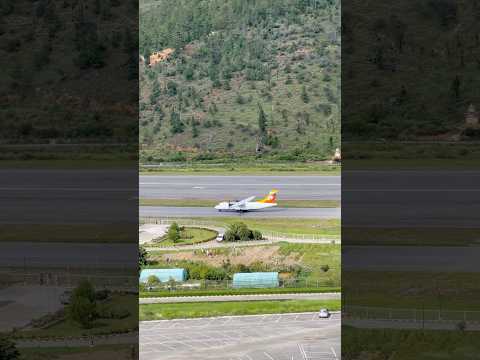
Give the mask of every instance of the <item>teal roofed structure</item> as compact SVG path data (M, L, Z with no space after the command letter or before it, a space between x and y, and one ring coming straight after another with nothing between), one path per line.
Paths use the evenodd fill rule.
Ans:
M187 273L185 269L181 268L173 268L169 269L142 269L140 276L140 282L145 283L150 276L155 276L162 282L166 282L172 279L178 282L183 282L187 280Z
M279 277L278 272L254 272L250 273L235 273L233 277L233 281L232 286L235 288L270 288L279 287Z

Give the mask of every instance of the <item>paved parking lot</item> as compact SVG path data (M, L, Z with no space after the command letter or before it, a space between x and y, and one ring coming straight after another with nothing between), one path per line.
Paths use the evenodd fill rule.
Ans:
M140 322L140 360L146 360L254 360L331 360L340 359L340 314L333 314L330 319L319 319L317 313L302 313L298 314L279 314L252 316L243 316Z

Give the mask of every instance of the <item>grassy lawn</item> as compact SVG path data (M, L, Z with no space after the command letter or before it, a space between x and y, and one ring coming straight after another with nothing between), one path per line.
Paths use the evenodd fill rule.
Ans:
M308 271L305 275L306 280L313 281L319 280L322 281L330 281L336 284L339 284L341 280L341 245L325 244L303 244L281 243L280 248L280 254L285 255L289 255L293 254L301 259L303 265ZM329 265L329 269L326 273L322 269L323 265Z
M477 359L480 351L480 333L475 331L469 332L438 330L408 330L386 329L358 329L348 326L342 326L342 356L348 359L364 359L427 360L454 359L458 360Z
M342 285L345 305L351 305L377 307L406 308L410 309L417 308L451 310L463 310L480 311L480 305L478 301L480 297L480 286L478 281L479 273L423 272L398 272L388 271L384 272L364 271L357 271L344 274Z
M91 360L115 360L127 358L132 355L132 346L135 346L135 353L138 354L138 346L135 345L119 344L113 345L97 345L92 348L88 347L52 347L24 348L20 348L21 360L36 360L57 359L61 359L66 356L77 355L84 357L88 357Z
M161 242L154 242L148 245L151 246L166 247L197 244L215 239L218 234L218 232L209 229L190 227L185 227L184 230L180 231L180 238L175 242L169 239L162 240Z
M348 245L367 245L396 246L400 245L417 246L461 246L476 245L480 244L480 237L478 234L478 229L462 228L443 228L439 229L431 228L388 228L384 229L380 228L343 228L343 237L349 239ZM353 240L359 238L358 234L361 234L361 240L357 241Z
M296 234L315 235L321 237L336 239L340 238L341 226L340 219L316 219L310 218L306 219L300 218L292 218L287 221L281 218L245 218L240 216L232 217L209 217L183 218L175 220L180 224L185 225L196 222L208 224L213 226L226 227L235 222L244 222L250 229L269 232L277 232L285 234Z
M161 206L184 207L213 207L218 204L220 200L216 199L140 199L139 206ZM278 200L278 207L293 208L335 208L340 207L340 201L330 200Z
M45 329L26 330L15 333L15 338L29 338L62 337L71 336L73 337L93 335L108 334L118 332L125 332L137 328L138 324L138 296L131 294L113 294L112 299L103 305L114 311L125 309L129 312L128 317L121 319L97 319L94 323L93 327L89 329L84 329L78 324L68 319L55 324Z
M149 297L169 297L192 296L210 296L233 295L263 294L280 294L303 293L317 293L338 292L342 291L340 287L325 287L321 288L282 288L260 289L256 288L250 289L215 289L207 290L203 289L193 290L158 291L146 291L140 292L140 297L148 298Z
M317 282L321 285L336 287L341 283L341 246L337 244L296 244L284 242L272 245L263 245L239 249L225 248L211 250L210 256L198 251L187 250L174 254L161 250L149 252L149 260L153 264L147 267L180 267L188 269L193 265L206 265L221 270L223 263L237 263L239 255L242 259L242 265L249 265L260 263L266 266L260 271L288 271L288 264L296 264L300 268L299 272L290 275L298 280L299 287L307 288L318 287ZM228 284L222 284L221 289L225 290ZM263 254L270 254L267 258ZM327 264L328 270L324 271ZM191 280L201 281L196 278ZM169 262L165 261L168 256Z
M232 315L248 315L278 313L309 312L318 311L323 307L333 310L340 310L340 300L300 300L287 300L285 301L263 301L241 302L216 302L188 303L166 304L154 304L140 305L140 321L183 318L191 318L221 316Z
M88 169L123 169L121 168L130 169L136 166L136 162L128 159L119 158L114 155L110 156L99 153L97 154L85 154L86 158L76 158L75 154L65 156L65 159L55 159L54 157L59 154L55 153L52 159L13 160L7 159L0 159L0 169L62 169L76 171L80 171Z
M326 175L340 175L341 169L341 165L331 165L320 162L314 163L302 163L298 162L290 163L277 163L268 162L264 163L238 163L233 166L230 164L212 164L192 163L168 164L163 167L151 168L140 166L140 175L157 175L161 174L168 175L260 175Z
M447 169L460 170L465 169L469 170L474 169L480 158L480 151L476 142L440 143L416 142L405 143L399 142L377 143L371 143L367 142L363 143L346 143L343 148L344 152L344 157L348 159L348 169L360 169L364 170L371 169L393 171L410 169L441 170L449 170Z
M112 224L18 224L2 224L0 227L0 241L13 241L56 242L84 242L135 243L138 241L136 236L131 231L132 225Z

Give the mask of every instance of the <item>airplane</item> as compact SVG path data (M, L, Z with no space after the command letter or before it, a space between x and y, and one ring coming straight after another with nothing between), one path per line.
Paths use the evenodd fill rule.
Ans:
M219 211L231 211L244 212L254 210L258 210L272 207L277 206L276 200L276 196L279 191L274 189L270 191L268 195L264 198L257 201L253 201L256 196L252 196L243 200L237 201L229 201L221 202L214 207Z

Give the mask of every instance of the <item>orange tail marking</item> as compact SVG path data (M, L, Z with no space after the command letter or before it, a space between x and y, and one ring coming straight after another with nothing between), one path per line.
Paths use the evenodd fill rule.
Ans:
M261 203L275 203L276 201L276 194L279 192L276 190L272 190L266 197L259 201Z

